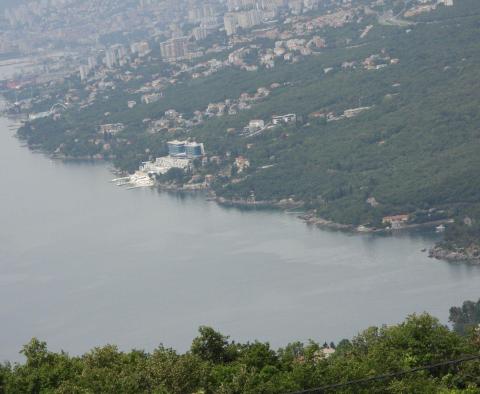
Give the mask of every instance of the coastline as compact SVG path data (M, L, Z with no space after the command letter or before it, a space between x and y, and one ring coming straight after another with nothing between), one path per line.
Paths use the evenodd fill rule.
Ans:
M305 204L303 201L296 201L291 198L287 198L279 200L257 200L237 198L229 199L217 196L213 190L207 185L203 183L199 184L185 184L181 186L170 183L162 183L156 182L154 186L158 189L171 192L193 192L204 191L208 192L206 198L210 201L215 201L217 204L230 207L245 208L259 208L266 209L270 208L285 211L293 209L302 209ZM374 233L397 233L416 229L434 227L443 224L453 223L453 219L448 219L416 224L408 224L399 229L367 227L362 225L358 226L351 224L345 224L339 223L317 216L314 211L306 211L296 217L308 225L323 229L337 231L347 232L355 234ZM480 251L478 256L463 250L453 251L442 248L441 243L437 243L433 247L429 249L429 258L455 263L463 263L480 265ZM45 154L52 159L68 162L81 161L104 162L109 164L114 157L108 156L97 157L93 156L74 157L46 152L33 146L29 146L27 142L22 145L34 152ZM114 167L111 170L113 174L125 176L126 172ZM19 126L17 122L16 127L15 136L18 137L17 132ZM13 120L11 117L5 114L6 117Z
M473 246L466 248L460 248L453 250L446 248L439 243L429 250L429 257L438 260L446 261L452 263L467 263L473 265L480 265L480 248Z
M406 224L399 228L384 228L368 227L363 225L357 226L350 224L344 224L335 222L330 220L315 216L316 215L312 212L299 217L307 223L313 225L324 228L346 231L354 233L395 233L422 228L433 228L443 224L453 223L453 219L445 219L421 223Z
M266 208L279 209L283 210L290 209L301 209L304 205L304 201L296 201L292 199L284 199L276 201L270 200L258 200L250 199L236 198L228 199L223 197L219 197L215 195L215 201L221 205L235 207L249 207L253 208L257 207Z

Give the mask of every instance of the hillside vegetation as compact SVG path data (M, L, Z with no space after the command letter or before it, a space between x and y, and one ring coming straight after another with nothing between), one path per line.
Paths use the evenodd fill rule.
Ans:
M340 222L358 224L378 221L386 213L412 212L418 209L442 208L454 209L458 206L478 202L480 198L480 178L475 174L480 166L479 96L480 26L476 17L445 21L441 23L416 25L409 33L391 27L387 28L377 27L377 40L369 46L369 51L384 49L391 57L401 59L399 64L375 71L357 70L324 75L313 66L308 72L299 71L305 80L294 87L258 106L253 115L293 112L306 115L315 110L341 110L358 106L358 101L373 108L355 118L320 124L311 123L247 141L254 147L239 146L239 151L250 158L255 167L270 164L274 167L251 172L244 181L221 188L218 192L226 197L245 196L253 189L259 201L289 197L306 201L323 216ZM216 136L210 125L205 125L205 133L212 145ZM381 204L375 208L366 203L367 197L373 197Z

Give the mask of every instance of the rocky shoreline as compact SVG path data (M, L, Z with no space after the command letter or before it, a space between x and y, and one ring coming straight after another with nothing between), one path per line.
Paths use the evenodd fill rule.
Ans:
M297 201L290 198L289 199L275 200L257 200L237 198L235 199L229 199L222 197L217 197L213 191L211 196L215 201L221 205L235 207L248 207L252 208L256 207L269 208L273 208L285 210L288 209L299 209L303 207L305 202L301 201Z
M406 224L400 228L393 229L388 227L369 227L362 225L356 226L352 224L342 224L316 216L314 212L310 212L298 217L308 224L317 226L323 228L346 231L356 233L380 233L393 232L406 231L421 228L430 228L445 224L452 223L453 219L445 219L421 223Z
M335 230L354 232L369 232L373 231L365 227L366 231L361 231L353 225L344 224L338 223L316 216L314 212L309 212L303 215L297 217L306 223L306 224L316 226L320 228Z
M468 263L476 265L480 265L480 247L473 245L467 248L459 248L454 250L446 248L440 244L438 244L429 250L429 257L439 260L442 260L454 263Z

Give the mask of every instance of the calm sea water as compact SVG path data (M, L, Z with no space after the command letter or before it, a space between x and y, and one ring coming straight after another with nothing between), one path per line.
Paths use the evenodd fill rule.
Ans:
M292 215L277 212L225 209L199 195L182 197L149 189L126 190L108 182L112 177L107 164L63 163L29 151L15 138L6 118L0 121L0 360L22 360L17 351L34 336L47 341L52 351L61 349L77 354L107 343L117 343L121 349L142 348L149 350L162 343L182 351L188 348L199 325L210 325L237 340L264 340L276 347L295 340L335 341L354 335L368 326L400 322L410 313L428 311L447 323L449 306L479 297L480 268L450 264L429 259L420 249L431 247L435 240L435 234L422 233L393 236L350 235L308 227Z

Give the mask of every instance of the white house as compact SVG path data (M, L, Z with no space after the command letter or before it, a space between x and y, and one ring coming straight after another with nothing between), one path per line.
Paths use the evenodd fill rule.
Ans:
M297 118L296 115L297 114L285 114L287 115L273 116L272 118L272 122L274 125L285 124L290 124L295 123Z

